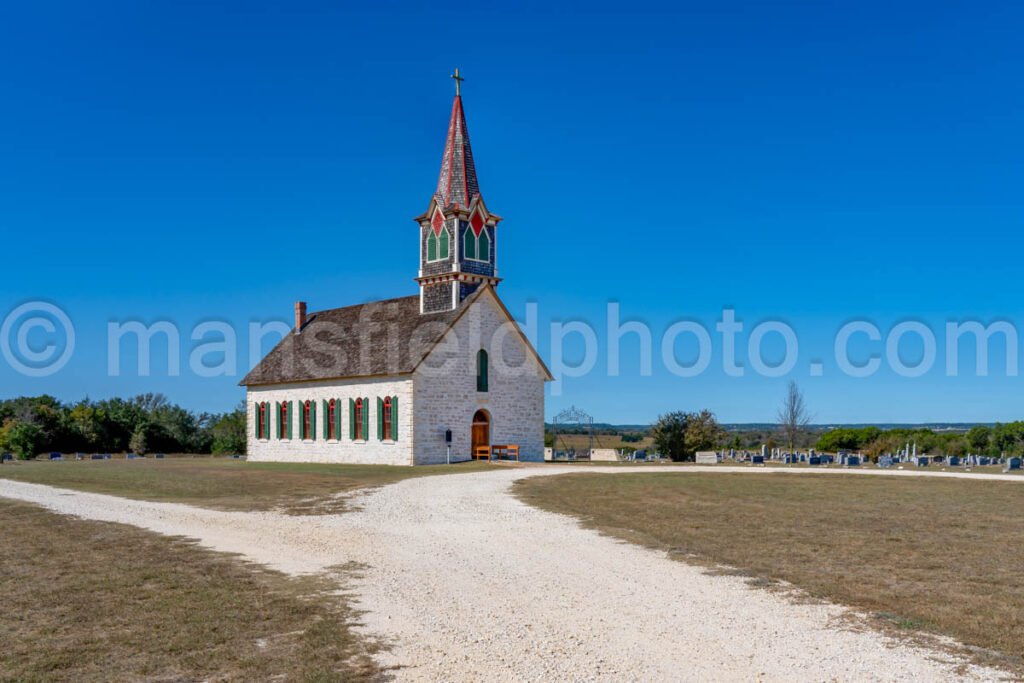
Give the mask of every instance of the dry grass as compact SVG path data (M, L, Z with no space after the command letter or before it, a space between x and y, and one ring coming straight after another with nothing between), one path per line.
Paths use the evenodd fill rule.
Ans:
M862 609L890 626L951 636L970 646L1000 653L998 663L1024 673L1024 583L1020 576L1020 559L1024 554L1024 488L1015 482L837 476L822 477L732 474L624 474L612 476L576 473L562 476L526 479L515 484L518 495L529 504L579 517L585 525L626 540L669 551L670 556L709 567L734 567L763 585L785 580L811 596Z
M370 656L375 646L360 639L350 629L355 616L341 596L326 592L337 587L323 579L292 579L201 548L191 543L122 525L63 517L28 504L0 500L4 536L0 556L0 633L0 680L34 681L185 680L260 680L305 681L368 680L379 673Z
M203 457L164 459L50 462L46 461L10 462L0 466L0 476L15 480L144 500L184 503L216 509L248 511L278 509L291 514L325 514L341 512L346 509L346 500L335 495L360 489L393 483L407 478L483 470L501 466L482 463L412 467L291 463L250 463L239 460Z

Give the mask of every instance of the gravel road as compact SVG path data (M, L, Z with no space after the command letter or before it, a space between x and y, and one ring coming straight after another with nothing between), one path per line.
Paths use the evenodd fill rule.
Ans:
M207 546L294 574L319 571L353 561L366 566L351 586L365 615L365 632L390 640L394 648L381 658L398 680L581 681L587 680L672 681L843 681L998 680L999 672L965 665L939 653L897 642L875 632L845 628L840 624L847 611L834 605L802 604L751 586L738 577L714 576L654 551L616 541L579 527L572 519L531 508L509 495L509 486L518 478L581 470L577 468L544 467L416 478L358 495L360 510L337 516L291 517L267 513L220 512L182 505L128 500L0 479L0 496L33 502L60 513L130 524L165 534L188 536ZM637 470L620 468L590 468L611 474ZM688 472L750 468L690 468ZM976 478L1003 478L996 475L967 475Z

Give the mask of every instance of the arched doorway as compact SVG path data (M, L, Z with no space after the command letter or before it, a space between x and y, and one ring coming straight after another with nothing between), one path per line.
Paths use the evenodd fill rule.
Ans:
M478 448L490 448L490 417L486 410L480 409L474 414L472 424L472 458L478 458Z

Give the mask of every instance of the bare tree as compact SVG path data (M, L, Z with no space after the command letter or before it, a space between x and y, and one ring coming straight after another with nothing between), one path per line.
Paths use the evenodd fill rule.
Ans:
M794 381L790 381L786 398L779 410L778 415L779 428L790 451L793 451L800 436L810 422L811 417L807 410L802 393Z

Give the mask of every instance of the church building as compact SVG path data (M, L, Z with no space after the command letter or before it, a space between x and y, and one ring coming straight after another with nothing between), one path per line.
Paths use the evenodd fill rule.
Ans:
M460 93L461 77L455 70L456 89L437 187L424 213L414 219L419 250L418 294L309 313L304 302L295 303L295 328L240 382L247 389L248 459L254 461L313 462L408 465L440 463L462 461L514 445L522 461L544 459L544 385L552 376L497 294L498 226L502 219L488 209L480 192Z

